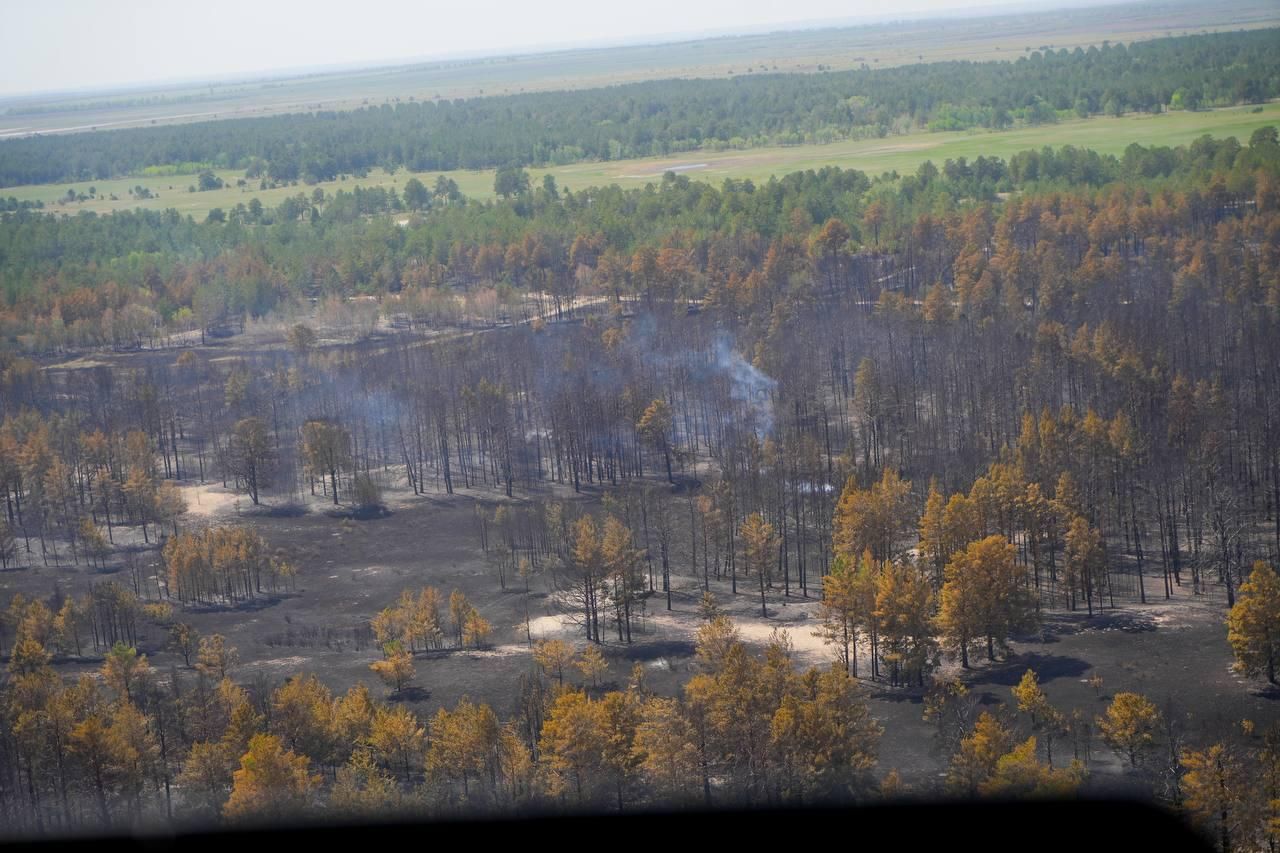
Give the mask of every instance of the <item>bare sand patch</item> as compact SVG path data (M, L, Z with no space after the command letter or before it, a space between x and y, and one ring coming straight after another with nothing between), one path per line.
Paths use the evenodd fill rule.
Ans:
M200 485L179 485L179 491L186 502L188 515L203 518L211 518L235 512L237 502L243 499L243 495L238 495L218 486L208 484Z
M529 623L529 632L535 640L554 639L564 639L569 640L578 639L583 630L568 615L560 614L554 614L531 619Z
M787 634L797 663L807 666L823 666L833 659L833 649L814 633L819 627L819 620L802 610L794 618L765 620L733 615L729 617L746 643L758 647L768 644L775 629ZM693 642L703 622L696 612L658 610L650 610L643 620L648 629L645 640L681 640ZM529 630L534 639L561 639L575 644L582 640L582 627L568 614L554 614L530 619Z
M792 646L796 660L804 665L817 666L829 663L832 658L833 649L814 633L819 624L817 620L808 619L785 622L762 621L735 619L734 621L744 640L753 644L763 645L768 643L775 629L786 634Z
M108 366L106 362L101 361L88 356L81 356L61 363L50 365L45 368L49 370L77 370Z
M296 669L305 666L311 662L309 658L302 656L291 656L286 657L264 660L253 665L260 667L281 668L291 668Z
M465 650L457 653L460 658L478 660L515 657L529 655L532 649L526 644L504 644L484 649Z

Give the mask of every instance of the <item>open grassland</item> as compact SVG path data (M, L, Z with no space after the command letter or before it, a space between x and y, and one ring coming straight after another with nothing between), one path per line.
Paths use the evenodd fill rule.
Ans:
M832 165L862 170L873 176L892 171L910 173L927 159L940 165L947 159L995 156L1006 158L1019 151L1046 146L1072 145L1118 156L1131 143L1174 146L1184 144L1206 133L1218 137L1235 136L1244 143L1256 128L1280 121L1280 103L1271 103L1257 113L1252 106L1193 113L1186 112L1077 120L1058 124L998 132L916 133L902 136L803 146L762 148L717 153L695 152L675 158L653 158L605 163L578 164L550 170L562 186L579 187L615 183L623 186L638 185L660 178L664 171L673 170L703 179L746 178L759 181L775 175Z
M675 157L584 163L529 172L535 183L550 173L562 188L578 189L615 183L626 188L657 181L667 169L701 180L719 182L726 178L764 180L770 176L833 165L877 175L892 171L909 174L927 159L940 165L947 159L1010 155L1033 147L1073 145L1119 156L1129 144L1181 146L1206 133L1218 137L1234 136L1244 144L1256 128L1280 123L1280 102L1261 107L1236 107L1210 111L1094 118L1000 132L917 133L881 139L716 152L694 151ZM228 210L255 197L268 209L300 191L310 195L319 186L328 195L360 185L401 189L415 175L430 187L440 173L372 172L367 178L332 181L310 186L300 183L260 191L257 180L234 186L243 173L228 170L217 173L229 185L220 190L190 193L195 176L135 177L73 185L76 191L86 194L92 185L97 196L83 202L58 203L71 187L64 184L28 186L0 189L0 196L43 201L48 211L71 214L83 210L102 212L136 208L173 209L202 219L214 207ZM493 197L493 170L446 172L467 196L484 199ZM141 185L158 195L140 200L130 195L128 189Z
M189 122L317 110L346 109L410 99L458 98L591 87L676 77L720 77L771 72L809 72L956 60L1014 59L1034 50L1061 50L1110 42L1130 42L1169 36L1280 25L1280 7L1271 0L1191 2L1163 0L1095 8L1033 12L967 19L917 21L712 38L664 44L638 45L426 63L350 71L97 94L0 99L0 137ZM669 25L655 20L654 29Z

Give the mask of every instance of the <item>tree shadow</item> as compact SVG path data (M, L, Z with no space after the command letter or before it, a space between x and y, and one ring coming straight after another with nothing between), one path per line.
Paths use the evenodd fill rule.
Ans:
M1143 614L1124 611L1099 611L1090 617L1087 612L1057 613L1046 620L1041 635L1053 636L1048 642L1055 642L1058 636L1079 634L1088 631L1120 631L1126 633L1144 633L1159 630L1153 617Z
M608 658L634 662L643 662L663 658L686 657L694 655L696 651L695 645L692 641L675 639L650 641L624 646L610 646L605 651Z
M1127 633L1145 633L1157 631L1158 626L1154 618L1146 615L1126 613L1114 614L1107 613L1100 618L1096 618L1091 626L1096 630L1108 631L1117 630Z
M461 500L466 496L454 495L442 495L434 494L421 494L417 496L417 503L424 504L429 507L450 508L461 505ZM472 501L486 509L491 509L499 504L495 501L489 501L477 498Z
M268 518L295 518L307 515L309 511L305 504L291 503L261 507L241 513L250 516L258 516Z
M396 693L393 694L388 698L394 701L405 702L420 702L428 700L431 695L431 690L422 687L412 686L406 686Z
M203 613L254 612L275 606L283 601L297 597L302 591L297 592L277 592L234 603L219 603L187 604L183 609L187 612Z
M610 692L615 692L619 690L621 686L617 680L601 680L598 684L594 685L586 684L581 685L583 690L593 699L597 699L601 698Z
M682 494L700 489L703 481L690 475L677 474L672 478L676 481L671 485L671 492L674 494Z
M1090 664L1080 658L1040 653L1028 653L1015 656L993 665L977 673L977 679L984 683L1004 685L1012 687L1018 684L1027 669L1034 670L1041 685L1060 678L1079 678L1091 668Z
M345 519L360 521L369 521L386 519L391 517L393 513L385 507L380 505L370 506L344 507L345 506L331 507L323 513L329 518L340 520Z
M1262 699L1274 702L1280 702L1280 686L1270 684L1266 684L1257 690L1251 690L1250 693L1255 696Z
M917 687L905 688L897 688L878 686L869 693L870 698L880 701L899 704L906 703L917 705L923 704L925 689Z
M468 649L451 646L450 647L427 649L419 649L413 652L414 659L433 660L441 660L449 658L458 653L468 651Z

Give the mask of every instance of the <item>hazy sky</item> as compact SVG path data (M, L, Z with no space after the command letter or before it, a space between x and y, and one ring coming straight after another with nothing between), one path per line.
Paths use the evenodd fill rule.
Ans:
M0 54L0 95L220 76L271 70L546 47L819 20L904 16L953 11L976 5L958 0L785 0L646 0L626 3L603 0L325 0L0 0L5 48ZM1009 4L1010 0L980 0L981 5Z

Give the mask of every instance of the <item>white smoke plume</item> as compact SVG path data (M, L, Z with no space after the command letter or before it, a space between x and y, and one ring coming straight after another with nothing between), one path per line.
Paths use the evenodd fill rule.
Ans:
M717 366L724 371L731 383L730 392L731 398L744 404L753 422L746 425L753 429L757 436L763 437L769 435L773 428L773 394L778 382L751 364L734 348L728 335L722 334L717 338L714 353Z

